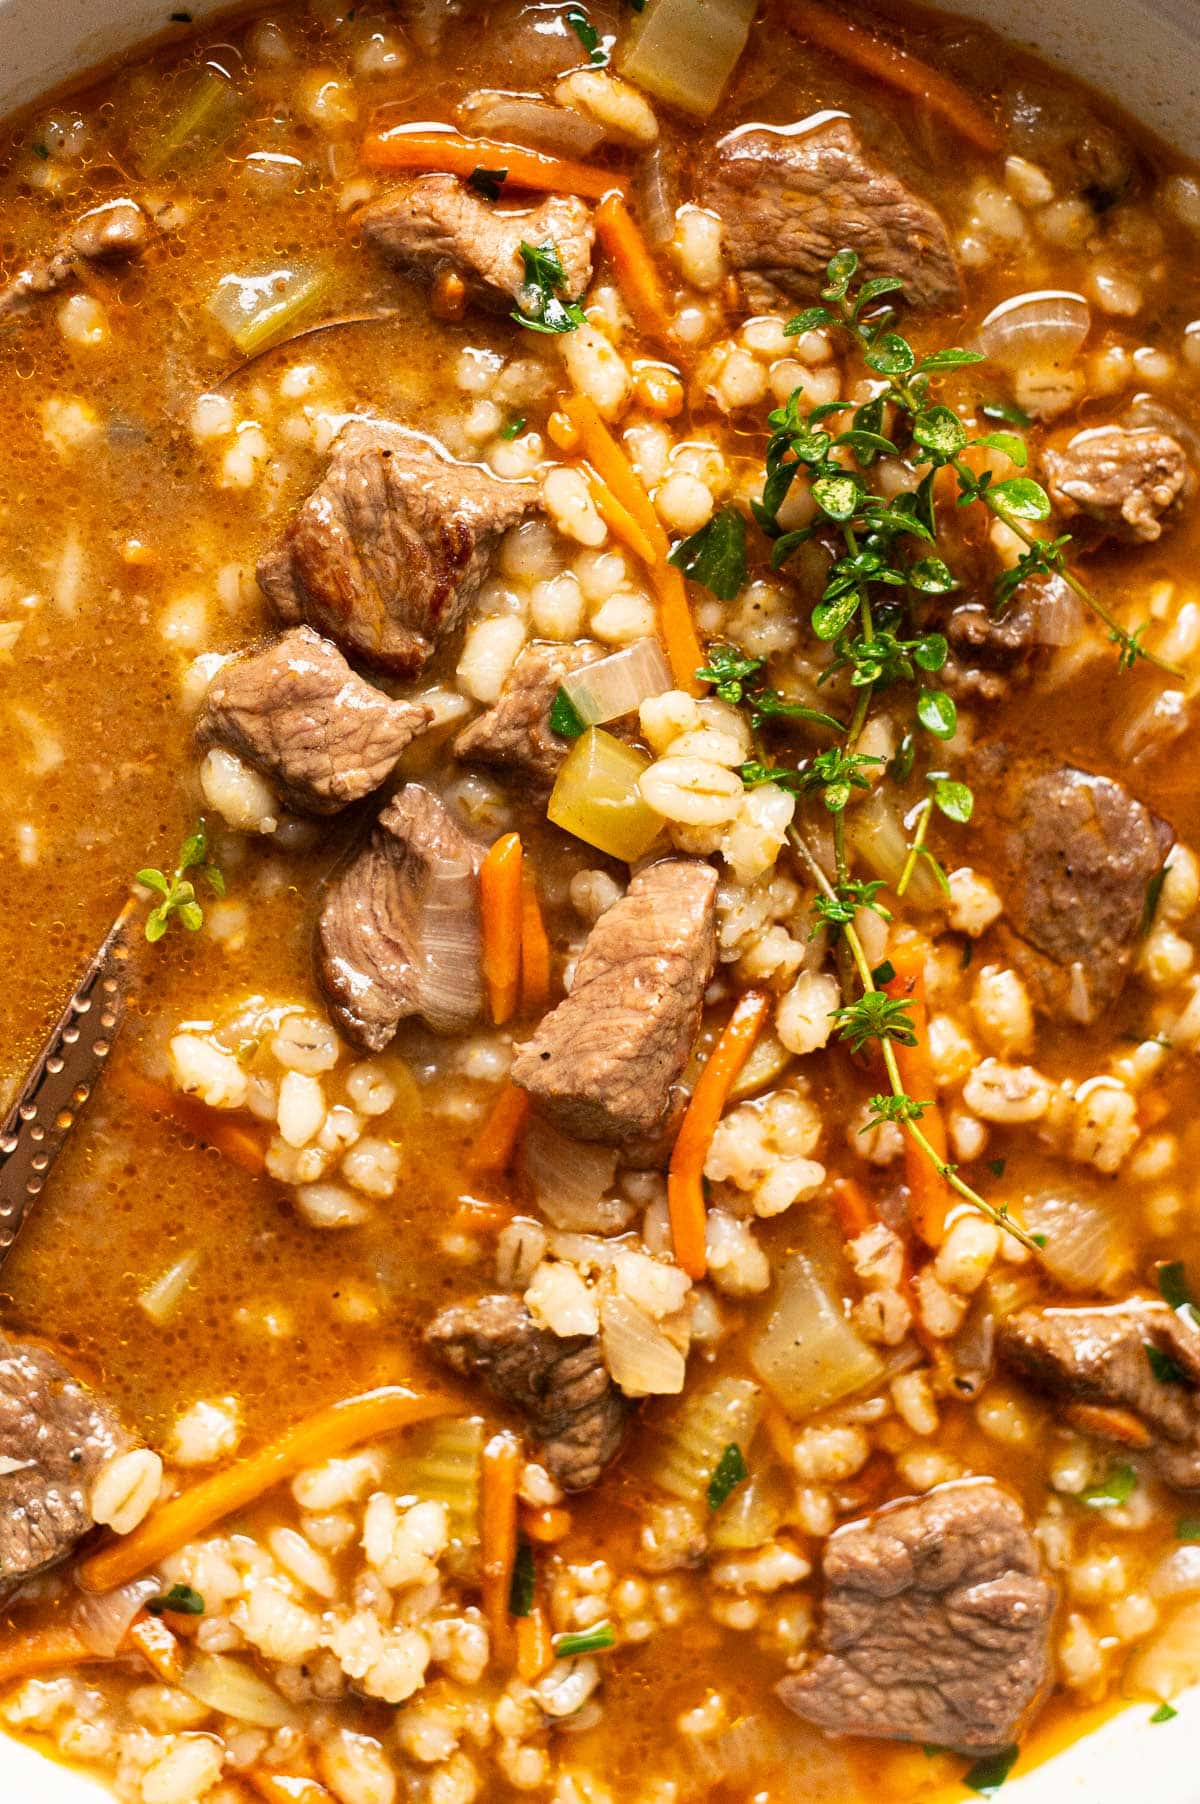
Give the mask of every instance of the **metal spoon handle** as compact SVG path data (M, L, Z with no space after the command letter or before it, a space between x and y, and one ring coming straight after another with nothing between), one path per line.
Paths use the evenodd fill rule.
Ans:
M0 1127L0 1265L6 1258L103 1069L124 1013L128 987L130 954L126 930L139 905L132 898L121 911L92 960L29 1073L17 1101Z

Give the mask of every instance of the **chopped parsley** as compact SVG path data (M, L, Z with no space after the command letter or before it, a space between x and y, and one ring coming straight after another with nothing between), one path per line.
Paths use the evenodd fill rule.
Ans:
M592 23L583 7L576 5L568 6L565 16L566 21L588 54L589 60L594 66L603 66L608 63L609 57L601 42L600 35Z
M746 582L746 552L745 523L741 514L731 507L723 507L717 511L707 525L681 542L671 553L669 561L690 579L705 587L721 601L733 601Z
M1157 1268L1157 1280L1160 1293L1164 1300L1175 1313L1185 1318L1191 1326L1200 1327L1200 1311L1191 1292L1184 1263L1178 1260L1160 1263Z
M510 316L530 330L550 334L560 334L575 330L586 321L580 301L561 298L568 281L557 246L548 241L539 246L521 242L520 251L525 271L521 306Z
M518 417L504 426L499 435L502 440L511 442L517 438L526 425L525 417Z
M983 403L980 410L984 417L990 420L1006 423L1024 429L1029 428L1032 424L1031 417L1014 402L993 400Z
M895 968L890 961L886 960L872 971L872 978L877 987L883 988L894 980L896 975Z
M148 1599L145 1607L151 1615L158 1617L166 1613L188 1616L199 1616L205 1613L206 1606L203 1596L187 1585L175 1584L165 1593Z
M740 1447L734 1442L726 1446L710 1478L707 1490L708 1509L714 1512L722 1506L731 1494L748 1477L748 1470Z
M1009 1776L1019 1756L1019 1747L1011 1745L998 1753L985 1757L976 1762L964 1776L963 1783L971 1790L984 1797L989 1797L1002 1787Z
M1163 887L1170 865L1165 864L1147 883L1142 914L1139 927L1140 937L1146 937L1152 928L1159 904Z
M1183 1517L1177 1522L1176 1531L1176 1539L1182 1542L1200 1542L1200 1517Z
M551 707L549 720L552 732L563 738L576 739L585 731L585 724L565 688L559 687Z
M533 1550L528 1541L522 1539L518 1543L510 1585L509 1602L509 1612L513 1617L526 1618L532 1613L536 1584L536 1571Z
M1080 1493L1078 1501L1090 1509L1103 1510L1123 1506L1137 1489L1137 1474L1133 1467L1123 1464L1111 1468L1104 1480Z
M170 14L170 23L189 24L193 22L193 16L191 12L187 11L175 11Z
M1154 1378L1161 1384L1178 1384L1184 1382L1185 1374L1182 1368L1173 1357L1152 1343L1146 1342L1143 1346Z
M1161 1724L1175 1719L1180 1712L1168 1703L1162 1702L1149 1719L1152 1724Z
M603 1651L615 1646L615 1634L611 1623L604 1621L585 1631L558 1635L554 1640L555 1657L560 1659Z
M498 199L508 174L507 168L489 168L478 165L467 178L467 184L471 189L485 198L494 201Z
M1003 1178L1006 1167L1006 1160L1003 1158L998 1158L987 1162L987 1169L997 1178Z
M32 152L42 160L49 160L51 154L49 149L44 143L38 142L31 146Z

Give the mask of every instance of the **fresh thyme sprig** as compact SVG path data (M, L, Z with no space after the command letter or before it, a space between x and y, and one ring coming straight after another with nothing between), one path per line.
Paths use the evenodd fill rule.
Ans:
M174 917L188 932L198 931L203 923L203 912L196 895L195 881L203 881L218 899L227 893L224 875L217 866L208 862L208 841L205 821L201 818L182 844L175 869L170 875L152 867L137 871L136 880L161 898L146 918L145 938L152 943L162 940Z

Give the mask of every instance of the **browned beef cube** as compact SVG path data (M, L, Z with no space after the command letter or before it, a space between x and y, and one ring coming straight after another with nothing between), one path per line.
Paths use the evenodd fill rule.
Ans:
M522 299L526 277L520 250L522 242L538 248L549 245L556 251L565 276L562 299L578 300L590 283L594 230L590 208L575 196L550 196L530 212L500 212L454 176L434 174L405 181L365 207L357 216L368 239L401 267L437 273L447 269L461 277L473 298L508 312Z
M1194 491L1195 476L1184 448L1172 435L1151 427L1128 428L1109 425L1077 432L1063 448L1046 450L1043 458L1050 494L1060 512L1069 519L1080 515L1095 524L1098 537L1113 537L1131 543L1151 543L1160 538L1167 522Z
M290 624L305 621L375 668L404 676L415 674L435 652L441 640L458 627L487 574L501 534L540 505L540 488L532 482L505 482L481 467L450 461L427 439L388 422L354 421L336 439L325 476L302 505L279 544L259 561L259 584L281 619Z
M550 715L558 690L567 675L605 655L597 645L534 644L521 653L504 684L497 703L465 728L454 741L455 756L465 763L497 769L522 776L544 792L552 786L572 744L551 729Z
M721 216L727 257L741 275L753 306L777 306L780 294L813 300L823 283L828 262L843 247L858 252L863 277L899 276L905 283L905 297L913 306L954 307L962 302L961 278L945 224L936 210L868 154L850 122L836 119L807 131L792 133L760 127L738 129L719 141L704 168L697 197Z
M135 1445L113 1410L76 1378L46 1347L0 1335L0 1599L25 1580L64 1560L94 1524L89 1497L97 1476L111 1458Z
M998 1350L1003 1361L1057 1400L1129 1410L1141 1421L1152 1440L1152 1458L1165 1480L1181 1489L1200 1489L1200 1325L1158 1302L1137 1301L1105 1307L1025 1309L998 1323ZM1091 1432L1102 1431L1093 1420Z
M87 212L69 226L49 255L35 258L0 289L0 317L37 296L52 293L72 279L83 263L114 261L139 255L150 240L150 227L139 204L126 198L105 203Z
M316 954L318 973L337 1023L354 1043L376 1052L388 1045L402 1020L419 1015L437 1032L465 1031L477 1018L483 1001L478 886L479 848L460 831L442 802L422 785L409 784L382 812L367 841L329 881L318 923Z
M703 998L715 968L715 870L698 860L672 859L651 866L634 878L625 896L598 919L579 958L572 990L517 1053L512 1069L513 1080L529 1092L537 1108L563 1132L578 1139L626 1144L657 1133L672 1110L673 1090L686 1065L699 1027Z
M483 1379L494 1397L520 1414L531 1435L540 1443L540 1456L553 1477L569 1492L593 1486L620 1450L632 1406L614 1384L605 1365L597 1336L560 1337L536 1326L522 1300L512 1295L492 1295L442 1310L426 1332L426 1344L460 1377Z
M196 729L200 745L219 744L231 750L278 786L288 806L300 812L328 815L378 789L389 777L405 748L432 722L432 710L426 704L392 699L355 674L335 646L307 627L298 627L256 652L240 657L219 671L210 686Z
M825 1600L821 1655L804 1670L779 1682L778 1694L793 1711L830 1732L940 1745L972 1756L998 1751L1015 1742L1024 1717L1047 1684L1054 1587L1042 1574L1037 1548L1016 1500L990 1480L971 1479L938 1487L917 1499L896 1504L838 1530L825 1546Z

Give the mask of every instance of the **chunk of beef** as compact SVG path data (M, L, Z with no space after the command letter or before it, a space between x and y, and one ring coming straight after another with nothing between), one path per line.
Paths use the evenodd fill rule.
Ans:
M941 674L942 685L959 700L989 702L1001 700L1017 685L1031 677L1039 650L1071 643L1082 626L1083 607L1060 576L1032 579L1023 583L999 615L984 601L963 601L951 608L942 625L951 651Z
M105 1463L134 1444L114 1412L68 1370L53 1353L38 1344L0 1336L0 1598L25 1581L67 1557L81 1537L94 1526L90 1503L91 1487Z
M49 255L34 259L0 289L0 318L36 298L59 290L78 274L82 263L107 262L139 256L150 240L150 226L140 206L130 199L121 199L103 204L85 213L68 228Z
M798 134L761 127L740 128L718 142L701 178L699 198L721 216L728 259L743 275L746 292L754 306L778 305L779 294L808 297L821 286L829 259L843 247L857 251L864 277L899 276L904 280L906 300L917 306L948 307L962 303L961 278L945 224L936 210L868 154L849 120L838 118Z
M1145 905L1147 886L1163 866L1174 837L1172 829L1117 781L1066 765L1048 768L1033 761L1012 758L1003 746L992 748L976 761L976 771L990 787L997 814L1006 827L1003 865L996 872L1008 922L1020 941L1014 949L1042 1005L1085 1023L1094 1020L1113 1002L1124 983Z
M529 1092L539 1110L563 1132L578 1139L623 1144L657 1134L671 1112L674 1088L684 1069L699 1026L703 998L715 966L715 870L696 860L671 859L652 866L635 876L625 896L602 915L593 928L578 961L571 993L543 1020L533 1038L519 1048L511 1070L514 1081Z
M522 1416L531 1435L541 1444L540 1457L553 1477L567 1491L580 1491L595 1484L621 1448L632 1407L610 1378L597 1336L560 1337L537 1327L522 1300L509 1294L480 1297L474 1304L443 1308L424 1336L430 1349L461 1377L482 1378L495 1398Z
M1042 456L1051 498L1066 519L1082 516L1094 524L1095 538L1113 537L1133 544L1158 541L1168 521L1195 489L1195 476L1183 446L1173 436L1156 428L1109 425L1077 432L1061 449L1048 448Z
M327 887L317 927L316 958L319 977L337 1022L352 1041L370 1051L380 1051L392 1040L401 1020L420 1015L435 1032L464 1032L479 1016L482 1000L478 873L480 849L461 832L440 799L419 784L410 784L385 807L364 845L334 874Z
M590 208L575 196L550 196L530 212L500 212L453 175L424 175L401 183L362 209L357 217L367 238L398 266L436 274L445 269L460 276L473 298L507 312L524 297L526 277L520 246L524 242L536 247L553 245L565 275L563 298L574 300L583 294L591 280L594 230Z
M585 644L534 644L521 653L504 684L497 703L471 723L455 739L454 753L462 762L521 775L542 792L552 786L572 744L551 729L550 714L559 687L566 676L603 656L600 646Z
M922 1497L897 1503L838 1530L826 1544L823 1652L811 1666L779 1683L778 1694L792 1710L830 1732L941 1745L972 1756L997 1751L1015 1741L1023 1719L1047 1683L1055 1588L1042 1574L1037 1548L1016 1500L990 1480L972 1479L937 1487Z
M1159 1302L1139 1300L1111 1306L1020 1310L998 1324L998 1351L1003 1360L1040 1390L1067 1403L1113 1407L1133 1413L1143 1425L1152 1444L1152 1460L1168 1483L1184 1489L1200 1489L1200 1326ZM1088 1432L1103 1434L1102 1424L1089 1417Z
M355 674L336 647L306 626L293 629L259 651L242 656L220 670L210 686L196 729L200 745L224 745L275 783L292 809L320 815L331 814L372 792L386 781L404 750L432 721L433 711L423 703L393 700Z
M388 422L353 421L336 437L325 477L304 502L279 543L258 565L259 585L285 623L305 621L371 665L401 676L415 675L433 654L442 638L457 629L486 576L501 534L541 504L541 489L534 483L502 481L484 468L451 461L430 441Z

